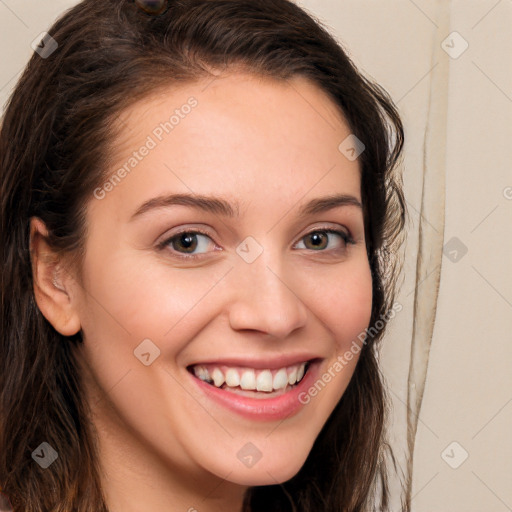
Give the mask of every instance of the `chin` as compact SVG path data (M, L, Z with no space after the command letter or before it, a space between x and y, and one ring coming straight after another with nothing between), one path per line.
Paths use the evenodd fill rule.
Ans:
M285 454L278 460L264 462L263 458L261 459L251 467L244 467L240 464L235 468L225 468L227 471L223 473L224 478L228 471L232 471L227 479L232 482L240 485L249 486L260 486L280 484L289 480L295 476L301 469L308 455L307 452L303 458L298 458L296 454L291 461L289 455Z

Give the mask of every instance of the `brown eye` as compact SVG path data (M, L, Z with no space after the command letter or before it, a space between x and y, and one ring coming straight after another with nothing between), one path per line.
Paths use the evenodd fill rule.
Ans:
M328 242L328 237L326 232L322 231L317 231L310 234L306 235L305 240L308 240L312 243L310 248L307 243L305 244L307 248L318 249L323 249L327 246Z
M193 233L182 233L173 238L171 244L174 249L179 249L184 248L186 252L192 252L196 249L198 244L197 241L197 234Z
M337 246L331 247L331 250L340 249L344 249L350 243L354 243L350 235L341 230L325 229L317 229L305 235L302 239L305 241L304 248L319 252L324 252L328 247L330 240L336 235L341 241L341 246L335 247Z
M157 246L161 250L169 250L173 256L190 259L204 257L206 253L218 250L215 245L215 243L209 235L200 231L192 230L188 230L177 233L166 239Z

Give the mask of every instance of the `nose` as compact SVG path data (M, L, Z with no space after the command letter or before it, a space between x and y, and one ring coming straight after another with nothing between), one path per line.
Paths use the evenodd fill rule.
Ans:
M230 304L229 313L230 326L235 330L250 330L262 332L276 338L284 339L295 330L305 326L307 317L307 309L301 298L301 293L290 272L286 272L283 266L277 263L277 258L271 258L265 250L254 262L248 264L243 261L238 262L238 267L231 277L234 281L233 290L233 299Z

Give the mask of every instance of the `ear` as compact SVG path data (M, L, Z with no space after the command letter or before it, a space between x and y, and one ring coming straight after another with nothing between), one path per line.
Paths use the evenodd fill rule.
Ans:
M76 334L81 328L79 316L76 310L76 305L72 300L71 288L72 278L64 268L63 261L60 261L58 255L51 248L48 243L48 231L43 221L33 216L30 220L30 250L32 269L35 300L41 312L57 331L66 337Z

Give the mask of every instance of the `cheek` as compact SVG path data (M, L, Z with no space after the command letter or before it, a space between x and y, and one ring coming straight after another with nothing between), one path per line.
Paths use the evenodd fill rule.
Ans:
M312 309L323 324L332 334L337 343L337 350L344 349L352 343L368 326L371 318L372 300L372 281L370 268L367 260L358 260L352 264L340 265L336 272L331 272L327 279L323 280L325 284L316 286L311 294L312 300Z
M203 310L202 301L223 277L229 267L223 265L193 269L172 267L163 260L142 258L137 254L128 254L122 257L109 256L109 252L104 252L101 257L95 258L102 261L101 265L95 265L92 257L88 265L95 270L88 274L87 292L94 300L88 300L92 309L87 315L93 331L98 322L104 322L103 327L126 338L127 333L131 334L134 340L146 338L160 340L183 328Z

